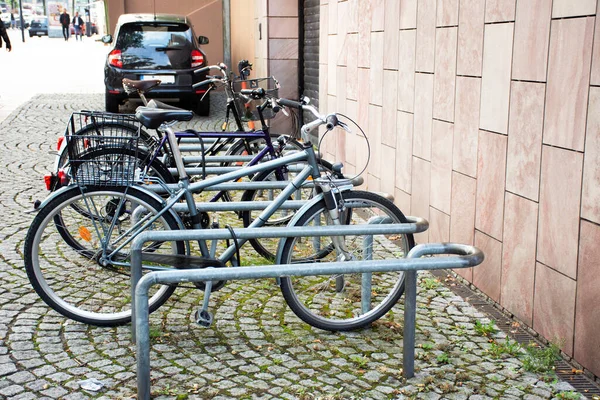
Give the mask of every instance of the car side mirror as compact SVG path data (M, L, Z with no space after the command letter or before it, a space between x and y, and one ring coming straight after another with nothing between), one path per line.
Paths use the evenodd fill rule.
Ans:
M199 36L198 39L200 45L204 45L209 44L209 40L208 37L204 36Z
M112 43L113 39L112 35L108 34L109 35L104 35L101 39L102 42L106 44Z

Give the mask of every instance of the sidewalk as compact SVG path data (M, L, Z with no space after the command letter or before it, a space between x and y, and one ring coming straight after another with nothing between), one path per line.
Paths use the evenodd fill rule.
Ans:
M213 296L215 322L209 330L198 327L190 318L201 297L196 289L178 289L173 297L151 317L153 391L158 398L189 399L270 398L299 399L396 399L413 398L484 399L491 398L535 400L577 395L569 384L547 376L525 371L522 354L506 345L504 332L494 332L488 318L427 273L420 275L417 317L417 376L406 382L401 378L403 302L371 328L358 332L334 334L314 329L300 321L286 306L273 281L231 282ZM23 213L31 209L33 201L46 197L42 177L52 163L51 151L72 112L81 109L103 109L103 94L36 95L17 109L0 125L3 145L0 151L4 173L0 174L0 212L4 220L0 227L0 398L19 399L59 398L64 399L102 398L115 399L136 396L135 350L130 340L129 326L114 328L91 327L65 319L48 308L32 290L23 270L22 249L24 238L33 215ZM78 382L88 378L100 379L106 386L97 393L83 390ZM184 127L199 128L217 124L214 120L196 118Z

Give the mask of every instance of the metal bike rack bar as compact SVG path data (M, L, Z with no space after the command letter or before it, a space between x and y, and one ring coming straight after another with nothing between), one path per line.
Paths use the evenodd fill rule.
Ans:
M223 155L221 156L207 156L203 157L199 156L184 156L184 163L200 163L204 162L208 163L235 162L249 162L255 157L251 155Z
M241 165L239 166L206 166L205 168L197 167L188 167L186 166L185 170L188 175L201 175L205 172L210 175L219 174L223 174L239 170L245 166ZM291 172L300 172L303 168L303 166L297 165L290 165L286 168ZM174 176L178 176L178 172L176 168L169 168L169 172ZM188 163L188 160L184 158L184 162Z
M239 202L207 202L197 203L197 209L200 211L212 212L229 211L242 211L263 210L273 203L270 201L241 201ZM287 200L278 208L284 210L297 210L307 203L308 200ZM178 212L185 212L189 211L188 205L184 203L178 203L172 206L173 211Z
M137 359L138 399L150 399L151 386L150 375L150 350L149 327L148 293L151 285L184 282L194 282L220 280L234 280L268 278L275 278L283 276L304 276L401 271L405 271L405 292L403 352L403 376L407 378L414 376L414 355L416 308L417 274L418 270L451 269L473 267L480 264L484 260L483 252L472 246L451 243L419 244L411 250L406 258L389 260L340 262L304 264L292 264L229 268L213 268L190 270L180 270L153 272L146 274L135 287L134 294L135 307L137 311L134 319L137 335L135 335ZM139 247L141 240L162 240L153 232L147 232L144 238L135 241L137 254L135 262L141 267L141 251ZM426 255L440 255L451 254L455 256L428 258L419 258Z
M229 182L217 184L203 189L203 191L220 191L243 190L268 190L283 189L289 185L289 181L250 181L248 182ZM179 190L179 184L172 184L160 185L156 184L154 185L146 185L145 188L156 193L166 193L167 189L172 190ZM359 176L349 178L353 186L359 186L364 183L364 179ZM302 184L302 188L314 188L314 182L310 181L307 181Z

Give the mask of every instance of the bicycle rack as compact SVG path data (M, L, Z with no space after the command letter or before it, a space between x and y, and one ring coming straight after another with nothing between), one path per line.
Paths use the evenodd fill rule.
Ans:
M142 247L146 241L174 241L206 239L232 239L231 231L223 229L214 230L196 230L161 232L143 232L132 243L131 263L132 275L132 338L136 342L138 399L149 399L151 390L150 371L150 350L148 296L150 287L155 284L269 278L277 278L283 276L296 276L323 275L401 271L405 271L405 293L403 349L403 377L408 378L414 376L414 355L416 308L417 274L418 270L451 269L473 267L480 264L484 260L483 252L472 246L450 243L439 243L416 245L405 258L380 260L324 263L271 265L233 268L214 268L149 272L142 278ZM424 232L428 227L428 223L423 218L407 217L409 224L380 224L385 221L371 219L369 224L350 226L293 227L279 228L248 228L234 231L238 239L274 237L285 237L351 235L397 234ZM441 255L450 254L455 256L428 258L419 258L426 255Z

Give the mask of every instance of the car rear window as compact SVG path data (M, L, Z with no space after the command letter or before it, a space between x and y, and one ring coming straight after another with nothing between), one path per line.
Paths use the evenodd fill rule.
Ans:
M191 52L193 48L193 31L187 24L167 23L133 23L124 25L120 28L115 48L122 51L123 69L183 69L191 67Z

